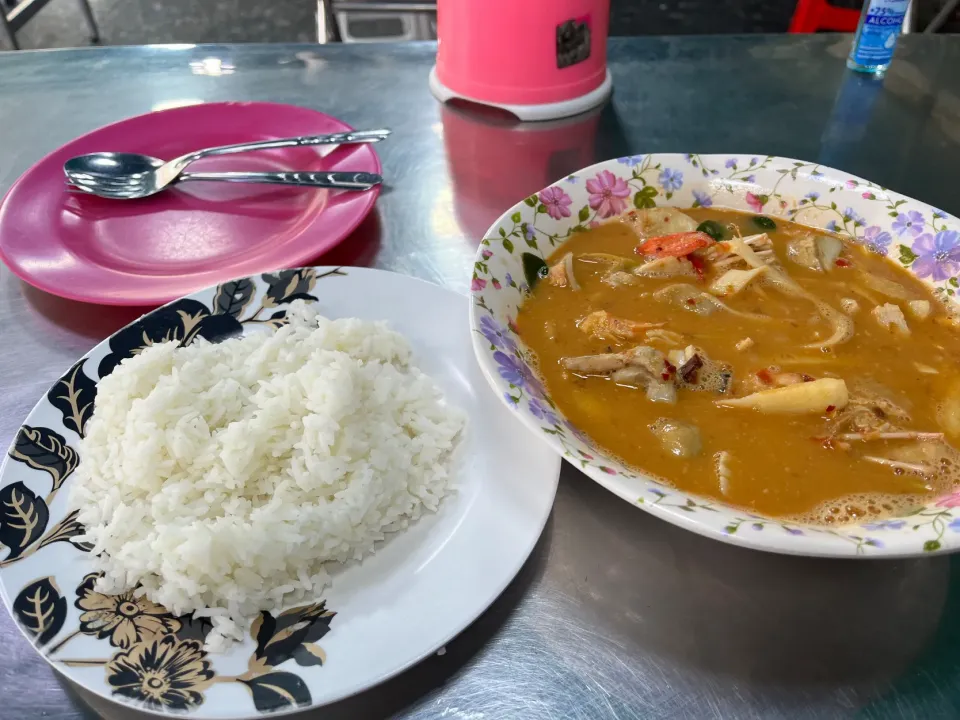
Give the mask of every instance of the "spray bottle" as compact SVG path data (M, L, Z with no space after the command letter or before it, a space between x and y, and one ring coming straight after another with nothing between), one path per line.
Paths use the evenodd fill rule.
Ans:
M847 65L852 70L869 73L881 74L889 67L902 26L906 15L910 0L865 0L863 10Z

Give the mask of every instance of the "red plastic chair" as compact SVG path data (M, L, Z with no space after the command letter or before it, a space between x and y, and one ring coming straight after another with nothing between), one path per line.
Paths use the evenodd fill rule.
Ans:
M855 32L862 10L842 8L831 5L825 0L799 0L789 28L789 33L814 33L821 30L843 32Z

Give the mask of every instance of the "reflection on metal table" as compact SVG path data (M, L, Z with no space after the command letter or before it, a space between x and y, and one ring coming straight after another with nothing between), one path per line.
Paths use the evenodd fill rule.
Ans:
M611 104L594 114L551 124L515 127L501 118L438 106L426 88L434 45L159 47L16 53L0 56L0 95L11 100L0 104L0 190L47 152L97 126L149 110L205 101L262 100L299 104L330 112L357 127L389 126L395 136L380 148L389 187L353 237L318 262L386 267L466 292L475 248L487 226L517 199L594 160L653 151L764 153L821 161L958 214L960 209L951 180L960 157L960 45L950 37L906 36L882 86L853 77L844 68L848 36L612 39L609 48L615 91ZM438 655L375 689L305 717L516 718L932 718L960 716L960 567L950 558L868 562L828 561L768 555L711 542L668 525L622 502L565 464L553 517L521 574L487 613ZM0 267L0 441L5 447L36 400L77 357L139 314L139 310L83 306L34 291ZM4 612L0 619L2 716L27 720L138 716L67 686L32 649Z

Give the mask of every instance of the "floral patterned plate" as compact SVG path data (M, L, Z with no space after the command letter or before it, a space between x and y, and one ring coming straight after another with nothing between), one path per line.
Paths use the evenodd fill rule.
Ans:
M777 521L681 492L611 459L560 414L529 364L529 353L512 323L528 289L528 273L574 233L634 208L716 206L767 214L846 233L930 284L945 299L953 299L960 285L960 221L932 207L880 187L868 181L817 164L769 156L734 156L662 154L619 158L588 167L517 203L492 226L481 243L473 270L471 320L475 352L486 377L499 397L566 459L613 493L665 520L708 537L752 548L798 555L867 557L920 555L960 549L960 490L906 516L838 528L822 528Z
M17 435L0 472L0 592L9 611L38 652L59 671L92 692L147 711L210 718L246 718L326 704L377 684L436 651L473 621L497 597L520 568L541 533L555 496L560 460L547 446L529 442L527 430L492 395L474 391L485 383L474 359L466 323L467 299L431 284L396 274L357 268L319 268L283 271L229 282L161 307L117 333L71 367L36 406ZM409 339L420 367L436 379L451 402L464 409L470 418L457 478L458 491L444 499L439 510L392 537L362 564L336 569L333 584L312 602L277 614L262 613L250 626L245 640L226 654L210 655L202 649L209 622L192 616L175 617L159 606L129 593L109 597L95 591L88 546L77 539L84 531L66 505L71 475L78 463L76 446L94 407L98 381L146 343L172 338L188 344L195 336L215 340L240 332L265 331L284 322L285 307L297 297L315 302L327 316L386 320Z

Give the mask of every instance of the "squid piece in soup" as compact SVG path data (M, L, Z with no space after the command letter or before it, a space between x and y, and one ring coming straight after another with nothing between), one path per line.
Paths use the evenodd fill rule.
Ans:
M539 372L558 409L598 445L627 464L678 488L768 516L815 524L834 525L905 513L960 484L960 381L953 358L960 356L960 329L951 309L910 273L842 236L782 220L728 210L655 208L632 213L573 236L547 260L549 274L531 290L516 319L521 336L536 357Z

